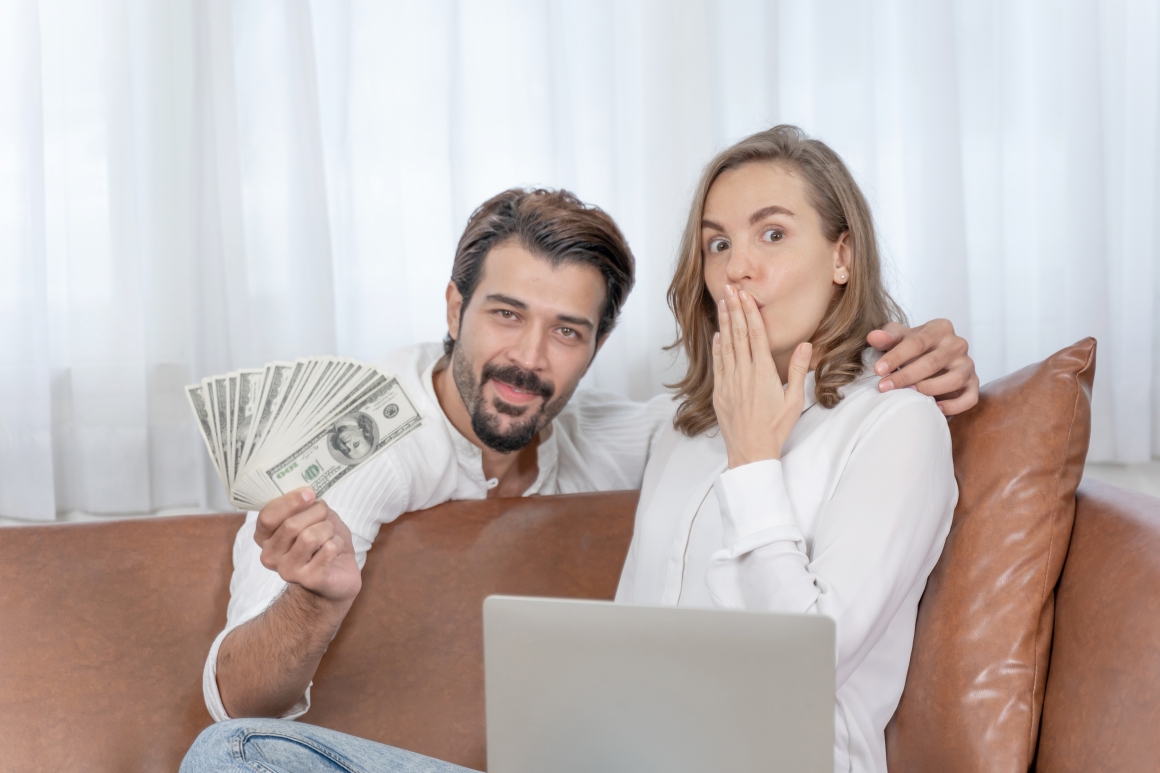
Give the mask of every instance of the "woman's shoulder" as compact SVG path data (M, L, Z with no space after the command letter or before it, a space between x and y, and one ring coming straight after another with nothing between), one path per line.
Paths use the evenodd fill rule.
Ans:
M908 432L922 427L935 434L950 437L946 419L933 397L925 395L912 388L895 389L882 393L878 387L881 378L872 371L881 353L869 348L863 360L864 368L862 375L853 382L842 389L843 400L832 411L847 414L848 419L860 424L865 431L885 421L890 421L892 417L907 417Z

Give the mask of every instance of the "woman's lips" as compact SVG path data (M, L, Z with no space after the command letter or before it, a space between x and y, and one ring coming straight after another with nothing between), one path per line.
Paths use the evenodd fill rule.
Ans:
M517 405L521 405L530 403L541 397L538 393L528 391L520 390L502 381L493 378L491 381L494 385L501 399L510 404Z

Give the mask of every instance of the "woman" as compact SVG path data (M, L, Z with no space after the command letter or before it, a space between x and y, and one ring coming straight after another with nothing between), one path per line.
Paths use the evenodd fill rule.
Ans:
M865 343L868 332L903 316L883 286L872 219L866 201L837 153L791 126L779 126L752 136L719 154L704 170L689 214L676 271L668 293L690 368L677 385L679 405L673 425L657 442L645 474L632 543L617 594L617 601L828 615L838 623L835 771L886 771L884 730L899 701L908 666L919 599L945 540L957 496L947 421L932 399L910 389L879 393L872 370L877 356Z

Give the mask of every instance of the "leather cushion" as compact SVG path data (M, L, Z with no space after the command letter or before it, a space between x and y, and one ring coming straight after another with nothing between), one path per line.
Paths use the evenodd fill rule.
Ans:
M1074 529L1057 596L1055 630L1036 770L1040 773L1083 773L1102 770L1130 773L1155 771L1160 763L1160 733L1156 733L1160 709L1160 500L1089 479L1080 487Z
M943 553L931 576L920 606L911 663L902 700L887 730L888 761L892 773L912 771L1026 773L1034 757L1052 636L1054 591L1067 551L1075 512L1075 492L1081 478L1090 435L1090 396L1095 364L1095 340L1089 338L982 388L978 407L950 421L959 499Z

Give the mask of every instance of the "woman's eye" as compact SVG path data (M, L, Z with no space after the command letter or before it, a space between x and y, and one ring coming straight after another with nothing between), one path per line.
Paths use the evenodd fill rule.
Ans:
M719 253L728 248L728 242L723 239L714 239L709 242L708 248L710 253Z
M784 238L784 233L779 229L772 228L764 230L762 237L762 241L773 242L777 242Z

